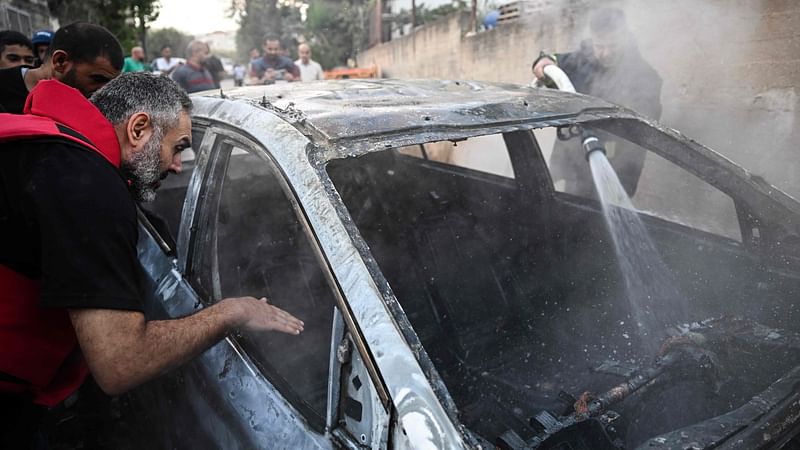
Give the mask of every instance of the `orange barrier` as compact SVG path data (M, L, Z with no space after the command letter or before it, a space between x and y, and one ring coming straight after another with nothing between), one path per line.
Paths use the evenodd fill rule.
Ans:
M366 68L341 68L325 71L324 74L326 80L337 79L366 78L380 78L380 72L378 66L374 65Z

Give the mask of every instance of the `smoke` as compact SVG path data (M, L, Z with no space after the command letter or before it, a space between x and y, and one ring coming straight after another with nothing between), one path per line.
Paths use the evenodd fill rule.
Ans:
M796 126L798 112L797 73L800 63L796 56L800 38L794 31L800 23L800 5L790 2L705 0L701 1L677 0L668 2L627 0L607 2L608 6L617 6L625 11L629 28L637 41L642 55L657 71L663 80L662 96L663 112L660 121L723 154L796 198L800 197L800 177L794 151L795 144L800 136ZM664 183L682 183L674 179L665 179ZM651 168L649 176L657 176Z

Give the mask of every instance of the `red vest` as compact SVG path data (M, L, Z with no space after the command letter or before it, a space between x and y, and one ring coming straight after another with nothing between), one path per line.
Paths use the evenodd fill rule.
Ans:
M79 387L89 372L78 346L76 336L67 311L59 308L46 309L39 307L39 282L0 264L0 393L11 393L30 396L35 403L51 407L61 402ZM39 81L27 100L24 115L0 114L0 142L57 137L75 142L100 154L113 165L119 169L121 154L114 128L101 113L76 90L54 80Z

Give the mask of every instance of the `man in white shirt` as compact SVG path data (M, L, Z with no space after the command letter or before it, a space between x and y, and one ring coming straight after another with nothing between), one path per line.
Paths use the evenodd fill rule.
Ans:
M171 52L171 47L168 45L164 45L161 49L161 54L162 56L154 60L153 65L153 69L161 74L169 76L178 66L185 63L184 58L173 58Z
M323 68L316 62L311 59L311 48L306 44L304 43L299 45L298 49L298 53L300 57L294 64L300 69L301 81L306 82L306 81L323 80L324 78Z

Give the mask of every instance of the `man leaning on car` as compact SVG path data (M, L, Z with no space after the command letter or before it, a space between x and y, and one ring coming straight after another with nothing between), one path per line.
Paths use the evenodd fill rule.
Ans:
M1 114L0 122L0 448L31 448L39 422L47 408L59 404L79 387L89 371L106 394L117 395L187 362L235 329L299 334L304 328L301 321L266 301L252 297L228 298L181 319L146 321L143 312L142 268L137 257L137 201L152 201L161 178L181 171L181 151L191 146L191 100L172 79L145 73L130 73L117 77L87 100L79 91L55 80L40 81L27 99L32 114L21 115Z

